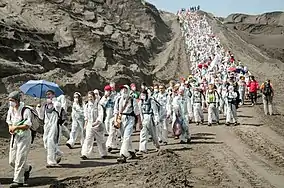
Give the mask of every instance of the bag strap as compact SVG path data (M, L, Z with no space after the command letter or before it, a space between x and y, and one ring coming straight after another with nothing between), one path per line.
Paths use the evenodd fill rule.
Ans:
M127 100L119 113L119 114L123 113L123 112L126 108L129 102L129 98L130 99L132 98L128 97Z

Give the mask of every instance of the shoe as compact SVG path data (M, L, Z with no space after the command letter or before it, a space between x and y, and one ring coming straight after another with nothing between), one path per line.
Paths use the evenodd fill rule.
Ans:
M143 154L147 154L147 151L139 151L135 154L138 156L143 156Z
M58 156L56 160L57 164L59 164L60 163L62 158L60 157L62 156Z
M204 120L201 120L201 124L203 125L204 124Z
M117 162L120 163L126 163L126 158L123 154L121 157L117 158Z
M110 157L106 155L105 156L101 156L101 159L108 159Z
M126 159L136 159L137 157L135 153L136 152L130 151L129 150L130 156Z
M73 149L74 148L70 145L72 144L66 143L66 145L69 149Z
M225 123L226 126L230 126L230 123Z
M181 144L187 144L189 142L181 140L180 143Z
M159 140L160 145L162 142L162 140Z
M82 160L88 160L88 158L84 155L80 157Z
M196 125L199 125L201 123L197 122Z
M32 166L29 166L29 170L27 171L25 171L24 176L24 180L25 182L29 179L31 170L32 170Z
M10 188L12 188L23 187L23 183L19 183L13 182L15 183L10 184Z
M169 143L166 142L163 142L162 145L165 146Z
M239 123L237 122L235 122L234 125L235 126L239 125Z
M57 164L56 164L52 165L46 165L46 168L57 168L61 166Z
M175 140L179 139L179 136L175 136L174 138Z
M187 143L188 145L191 141L191 137L187 139Z
M221 125L220 124L219 120L218 122L216 122L217 125Z
M211 122L210 124L209 122L208 126L212 126Z
M110 154L113 149L110 147L108 147L107 150Z

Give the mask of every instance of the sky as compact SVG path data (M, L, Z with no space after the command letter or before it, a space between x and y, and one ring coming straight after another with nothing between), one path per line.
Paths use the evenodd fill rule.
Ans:
M284 0L145 0L155 5L159 9L176 13L178 9L183 8L187 8L191 6L195 6L200 5L201 9L204 11L212 13L217 16L225 17L232 13L258 14L273 11L284 11Z

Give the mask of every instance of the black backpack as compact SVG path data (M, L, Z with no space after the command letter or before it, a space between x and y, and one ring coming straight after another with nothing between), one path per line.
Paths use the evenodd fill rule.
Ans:
M263 94L266 96L268 96L272 94L272 88L270 84L271 83L265 83L263 90Z

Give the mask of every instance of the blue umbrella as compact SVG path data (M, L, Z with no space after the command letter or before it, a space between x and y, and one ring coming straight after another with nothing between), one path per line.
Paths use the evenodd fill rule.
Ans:
M43 80L31 80L21 86L20 89L24 94L29 95L33 97L39 98L43 98L47 97L45 96L47 91L50 90L54 91L56 96L57 97L65 93L60 89L58 85L52 82L50 82Z

